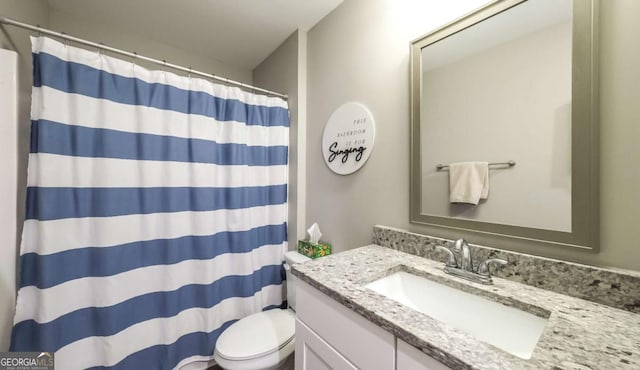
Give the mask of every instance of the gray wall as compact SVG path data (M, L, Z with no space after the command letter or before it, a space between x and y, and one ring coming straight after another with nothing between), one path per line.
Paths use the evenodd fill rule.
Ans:
M297 182L299 163L299 151L305 148L298 145L299 126L305 122L299 118L305 114L300 111L298 93L300 81L299 76L299 53L304 51L299 46L307 36L305 31L296 31L259 65L253 71L253 81L256 86L287 94L290 113L290 136L289 159L289 189L288 193L289 211L288 237L289 241L289 249L294 249L298 238L298 199L301 194ZM304 221L302 218L301 222L303 226Z
M327 241L332 242L336 251L346 250L370 243L372 226L380 224L443 237L455 238L458 234L409 223L409 47L410 41L480 5L482 1L464 2L468 9L449 12L442 2L402 2L391 0L347 0L312 29L308 33L308 64L307 219L318 221ZM601 1L601 251L597 254L561 248L545 248L526 243L508 245L508 249L589 264L640 270L640 229L637 225L640 195L637 189L640 184L640 152L637 148L637 139L640 135L640 105L637 101L640 77L640 28L637 19L640 9L640 1L632 0ZM369 107L375 117L377 128L376 143L369 161L360 171L348 176L334 175L324 164L320 147L323 128L331 113L342 104L351 101L358 101ZM492 238L473 238L470 242L491 245ZM449 6L462 4L462 2L446 2Z

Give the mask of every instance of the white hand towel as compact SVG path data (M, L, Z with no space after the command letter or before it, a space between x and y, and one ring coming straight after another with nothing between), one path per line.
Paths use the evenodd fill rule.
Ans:
M489 179L488 162L461 162L449 164L450 198L450 203L468 203L477 205L480 199L487 199L489 190Z

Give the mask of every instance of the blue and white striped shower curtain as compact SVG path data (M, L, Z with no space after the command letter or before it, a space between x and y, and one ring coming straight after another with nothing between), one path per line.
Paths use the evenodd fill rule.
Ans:
M219 334L232 322L251 313L282 304L282 254L286 248L289 115L285 101L162 71L149 71L127 61L68 46L47 38L32 38L34 77L26 216L21 247L19 291L11 345L11 351L54 351L57 369L172 369L196 360L209 359Z

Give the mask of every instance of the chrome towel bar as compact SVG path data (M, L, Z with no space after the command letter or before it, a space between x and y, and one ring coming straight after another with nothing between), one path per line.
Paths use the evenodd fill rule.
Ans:
M516 162L512 160L511 160L507 162L491 163L487 164L490 166L505 166L512 167L516 165ZM438 164L435 169L439 171L448 169L449 166L448 165Z

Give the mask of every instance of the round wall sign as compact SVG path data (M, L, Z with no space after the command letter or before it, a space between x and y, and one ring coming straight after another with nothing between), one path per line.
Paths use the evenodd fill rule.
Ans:
M333 172L343 175L351 174L361 168L368 159L372 151L375 138L375 128L373 116L369 110L363 105L359 103L352 102L344 104L334 111L330 117L324 129L322 144L322 149L324 158L327 165Z

